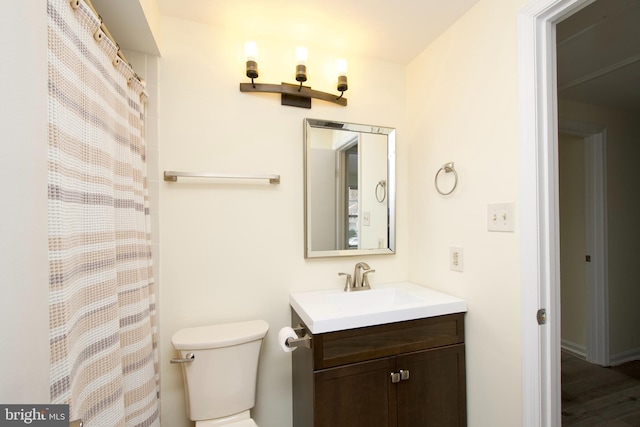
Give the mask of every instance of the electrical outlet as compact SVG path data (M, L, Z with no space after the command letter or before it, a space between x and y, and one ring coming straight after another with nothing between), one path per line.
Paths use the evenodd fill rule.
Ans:
M450 270L454 271L463 272L463 248L459 247L450 247L450 254L449 258L450 262Z
M509 232L514 232L514 203L500 203L498 204L489 204L487 211L487 225L488 231Z

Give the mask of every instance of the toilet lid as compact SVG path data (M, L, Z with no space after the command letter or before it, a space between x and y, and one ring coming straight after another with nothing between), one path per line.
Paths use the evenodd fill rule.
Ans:
M175 349L180 350L196 350L226 347L262 339L267 333L269 326L267 322L263 320L255 320L250 321L186 328L182 329L173 334L172 339L172 343Z
M225 427L258 427L256 423L251 419L247 419L233 423L225 425Z
M220 424L220 422L216 422L216 420L212 420L196 421L196 427L206 426L211 427L215 426L222 427L259 427L254 421L255 420L248 418L241 420L235 422Z

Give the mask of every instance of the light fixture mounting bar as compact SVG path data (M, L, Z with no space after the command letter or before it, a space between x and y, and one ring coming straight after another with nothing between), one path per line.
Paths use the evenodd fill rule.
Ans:
M287 105L305 108L311 108L311 99L313 98L337 104L343 106L347 106L347 99L343 97L338 97L337 95L320 91L314 90L307 86L303 86L285 83L279 85L275 84L249 83L240 83L240 92L255 92L278 93L282 94L282 105Z

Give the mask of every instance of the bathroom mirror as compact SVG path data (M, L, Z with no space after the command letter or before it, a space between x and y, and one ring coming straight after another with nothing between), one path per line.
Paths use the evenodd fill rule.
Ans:
M348 123L326 120L304 119L304 190L305 258L345 256L358 256L376 254L395 254L395 128Z

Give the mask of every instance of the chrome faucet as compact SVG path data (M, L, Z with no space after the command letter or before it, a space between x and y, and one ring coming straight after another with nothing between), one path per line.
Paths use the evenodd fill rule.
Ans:
M345 292L364 290L370 289L368 277L369 273L375 272L368 264L363 262L360 262L355 265L353 276L349 274L345 273L338 273L339 276L346 276L346 281L344 289Z

